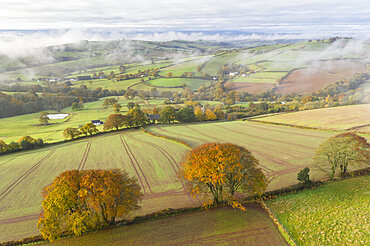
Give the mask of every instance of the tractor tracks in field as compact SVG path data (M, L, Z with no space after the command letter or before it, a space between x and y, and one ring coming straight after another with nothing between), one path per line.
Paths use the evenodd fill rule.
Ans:
M83 170L85 166L87 158L89 154L92 142L93 141L88 141L85 151L81 160L79 164L77 169L79 170Z
M143 140L139 140L142 142L150 146L152 146L155 148L167 159L175 173L177 174L180 168L179 164L178 163L171 154L170 154L164 149L160 146L156 144L152 143ZM179 180L183 189L185 192L187 196L194 206L196 204L192 198L186 191L185 185L183 181L181 180ZM199 199L198 201L200 202Z
M55 153L56 149L54 147L50 152L39 161L36 163L22 175L5 189L5 190L0 193L0 203L19 183L20 183L33 172L42 164L47 160Z
M183 136L186 140L186 138L189 139L194 139L201 142L202 144L204 141L205 140L198 137L185 135L186 134L176 133L176 135L181 136ZM164 136L167 136L171 137L171 132L163 128L166 128L164 127L155 127L160 131L161 131L165 134L169 134ZM180 140L186 141L185 140L180 138Z
M135 156L134 155L127 142L123 135L120 135L120 139L125 150L127 154L134 169L144 191L144 195L148 193L145 188L144 183L145 180L145 182L150 192L152 193L152 191L149 183ZM140 177L139 170L141 174L142 175L143 179ZM144 181L143 180L144 178Z
M196 132L199 134L211 139L216 139L216 141L225 142L224 140L213 136L210 136L206 134L205 133L198 130L196 130L187 126L185 127ZM276 162L276 160L270 156L266 157L265 154L262 153L257 151L251 151L265 157L267 159L273 162ZM264 170L265 170L268 175L273 172L273 170L263 165L259 164L259 168L260 167ZM287 164L289 163L285 163L283 164Z
M14 157L12 158L11 158L5 161L0 163L0 166L4 165L12 161L18 157Z
M278 132L280 133L292 135L296 136L309 137L314 138L320 140L324 140L327 138L324 136L312 135L307 132L310 130L321 130L317 128L306 129L304 128L300 128L295 125L284 124L258 120L254 119L247 119L244 121L251 123L253 123L253 125L248 125L248 127L249 127L266 131ZM303 132L293 132L288 130L288 131L283 130L284 125L286 127L294 128L298 130L304 130L308 133L307 134L302 131ZM282 128L280 129L274 129L270 128L262 127L263 124L267 125L276 126L276 128ZM265 117L260 117L263 118Z
M30 220L35 220L39 218L40 214L41 213L36 213L38 214L32 214L16 217L4 219L1 219L0 222L1 225L10 224L20 222L22 222Z
M272 181L280 176L287 174L294 173L296 173L305 167L306 166L297 166L293 168L292 168L279 171L274 171L270 177L269 178L269 183L273 182Z
M304 149L315 150L315 148L311 146L304 145L302 144L289 142L275 139L267 138L266 137L253 135L239 130L234 129L230 129L224 126L221 126L217 124L213 125L217 128L221 128L221 129L237 133L243 135L247 137L254 138L254 141L257 141L263 144L265 143L262 141L255 140L255 139L259 139L264 140L269 142L273 142L280 143L286 145L290 145L296 147L300 147Z
M269 183L270 183L275 179L280 176L287 174L294 173L292 172L297 172L303 168L305 167L303 166L299 166L292 164L280 159L265 153L259 151L253 150L250 152L255 153L260 156L264 158L268 161L272 163L277 164L282 167L286 168L285 169L277 171L271 169L264 165L260 164L257 165L260 167L266 172ZM192 130L197 133L211 139L215 139L220 141L223 142L223 140L219 138L205 134L205 133L196 129L186 126L188 129ZM246 138L247 136L243 132L235 130L235 132L245 136ZM220 126L216 126L222 129L231 131L233 132L234 130L225 128ZM267 141L273 141L267 138L263 138ZM301 147L305 147L307 146L297 144ZM283 143L285 143L282 141L277 141Z

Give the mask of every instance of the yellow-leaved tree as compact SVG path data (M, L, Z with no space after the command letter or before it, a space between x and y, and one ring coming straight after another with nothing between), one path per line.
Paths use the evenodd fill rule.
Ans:
M43 195L44 199L42 203L43 212L40 216L38 223L38 227L43 237L51 242L62 235L69 235L71 234L80 235L87 231L99 228L106 225L114 224L117 217L122 217L139 208L138 203L142 197L141 189L136 179L129 177L127 173L121 170L116 169L112 170L73 170L64 172L57 177L51 184L43 189Z
M223 144L217 143L206 143L190 151L182 165L180 172L180 176L186 181L187 188L194 197L202 196L206 205L212 204L216 205L229 204L235 206L242 207L237 201L235 193L240 192L246 195L262 194L265 190L267 186L267 180L263 172L258 166L258 161L248 150L243 147L227 143Z

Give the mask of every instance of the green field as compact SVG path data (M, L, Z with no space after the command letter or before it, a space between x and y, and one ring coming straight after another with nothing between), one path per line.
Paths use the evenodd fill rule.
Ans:
M179 87L183 85L184 84L188 85L191 90L195 90L198 89L201 85L206 84L211 82L210 80L198 79L177 78L159 78L161 79L156 79L147 81L144 83L151 85L155 87Z
M298 193L282 196L266 202L267 204L294 240L300 245L369 245L370 217L370 197L369 193L370 177L367 176L363 177L358 177L323 185L313 190L305 190Z
M257 120L295 125L321 128L342 130L354 128L359 131L366 131L370 133L368 129L370 122L370 104L362 104L358 105L354 105L337 107L302 111L291 113L283 114L255 119Z
M239 55L238 51L234 53L230 53L217 56L215 56L207 62L205 66L202 68L201 72L207 73L211 75L217 75L222 66L229 63L235 62L235 57L236 59Z
M179 215L173 217L153 220L142 223L124 226L113 229L90 233L81 237L76 237L64 239L55 242L53 245L156 245L234 245L257 246L274 246L287 245L279 233L272 222L265 213L256 207L250 207L245 213L229 208L222 208Z
M0 156L0 242L19 239L39 234L36 225L41 206L41 190L63 171L74 169L103 169L122 168L138 179L144 194L141 210L129 216L143 215L164 209L201 206L201 201L192 198L186 193L177 175L180 164L189 148L177 142L152 136L136 129L108 133L49 146L35 150L25 151ZM133 54L136 58L125 60L119 57L109 56L110 52L103 47L92 54L84 50L77 54L69 51L59 54L79 59L0 73L0 78L9 79L22 78L27 85L36 84L49 85L45 82L37 82L37 78L45 77L50 79L57 74L64 74L67 80L101 71L119 73L119 64L126 65L125 73L135 73L139 70L158 68L161 76L165 77L171 71L176 78L143 79L139 78L120 81L104 79L74 81L72 87L77 88L83 85L90 89L124 90L128 89L150 91L155 88L159 91L184 92L183 83L195 90L214 81L195 78L177 78L185 72L192 72L196 78L206 73L215 76L225 64L245 64L250 70L248 77L234 77L228 82L234 82L238 89L258 93L270 89L292 69L305 67L310 68L312 59L316 57L327 61L326 65L335 65L336 59L356 58L356 62L364 62L363 55L351 54L343 55L323 51L332 44L319 42L300 42L292 44L280 44L238 49L221 46L209 46L215 49L197 53L189 46L208 48L207 43L178 41L168 42L155 42L133 41L137 48ZM260 162L260 166L270 181L268 190L283 188L297 183L297 172L307 166L312 167L312 157L320 144L340 131L353 130L361 132L365 137L370 138L370 103L273 115L254 119L260 121L318 128L323 129L313 130L249 121L234 121L146 126L147 131L181 140L193 147L209 142L229 142L248 148ZM93 245L145 244L155 241L159 244L196 244L200 242L206 244L275 245L284 244L272 223L261 210L251 207L246 214L228 209L219 209L176 216L89 234L85 237L62 240L57 244ZM330 239L335 245L342 233L346 244L351 245L351 234L369 245L369 239L363 232L369 231L368 223L364 226L360 223L368 220L368 193L365 189L368 185L368 178L357 178L349 185L344 181L323 186L314 191L310 190L269 201L269 205L299 245L322 245ZM69 106L61 111L70 115L63 120L51 120L49 124L44 126L38 121L41 112L0 119L0 139L9 144L25 135L43 139L47 144L64 140L63 132L66 127L79 127L93 120L105 121L109 115L114 113L112 108L105 109L101 106L105 98L84 104L84 110L74 111ZM138 102L143 110L164 107L164 99L143 100L138 98L128 100L117 96L125 114L128 102ZM312 168L310 175L315 181L325 177L325 173ZM201 101L204 107L221 105L221 101ZM370 86L364 83L359 90L370 91ZM361 224L358 230L352 229L352 223ZM236 105L247 106L249 102L236 102ZM335 212L344 220L334 219ZM27 77L35 73L34 81ZM213 55L223 50L225 54ZM339 190L349 188L341 194ZM103 126L98 126L98 130L103 130ZM325 212L319 210L328 207Z
M41 125L38 119L41 113L36 113L4 118L0 118L0 124L8 127L0 127L0 139L4 140L7 144L13 141L17 141L21 136L30 135L35 138L40 138L49 143L65 140L62 133L66 127L78 127L94 120L100 120L104 122L110 114L114 113L112 108L105 109L101 106L105 98L101 98L100 100L94 102L84 103L84 109L79 111L74 111L69 107L63 109L62 112L70 114L67 118L60 120L51 120L49 125ZM124 113L128 110L126 106L128 102L140 103L142 109L149 109L163 105L163 99L157 99L148 101L144 101L140 99L128 100L118 96L119 102L122 106L122 113ZM103 126L98 126L99 131L103 129ZM55 113L51 109L48 113Z
M312 159L315 149L324 141L335 134L330 132L307 130L289 127L270 125L255 123L244 121L236 121L232 122L210 123L165 126L161 125L149 126L148 130L159 134L174 137L182 140L194 147L207 142L229 142L243 146L250 150L260 161L260 165L268 176L271 182L268 188L270 190L285 187L297 183L296 176L297 172L304 167L312 164ZM316 178L323 177L323 173L315 173Z
M189 197L184 191L176 174L179 164L188 150L185 146L178 143L146 134L139 130L126 130L79 140L35 150L5 155L0 157L0 207L2 211L0 215L0 231L5 231L0 236L0 241L15 239L37 234L36 223L38 214L40 210L41 189L48 184L63 171L73 169L122 168L138 178L144 192L143 208L138 214L144 214L171 207L176 208L200 205L200 202ZM311 164L313 154L315 150L321 143L334 134L330 132L311 130L241 121L231 122L203 123L183 125L156 125L148 127L148 130L161 134L181 139L188 143L193 147L206 142L230 142L246 147L260 160L260 166L269 178L270 182L268 190L276 189L297 183L296 175L299 170ZM316 179L324 177L324 173L312 171L311 175Z
M181 87L172 88L166 87L156 87L148 85L145 83L139 83L129 88L139 91L140 90L146 91L150 91L154 88L156 88L158 92L167 91L181 93L185 90ZM148 80L147 82L149 82Z
M208 56L205 56L207 57L200 57L199 59L187 61L185 62L181 62L165 68L160 70L162 71L159 73L163 76L167 76L167 73L172 72L174 77L175 76L177 77L180 76L185 72L190 72L194 73L194 76L201 76L202 74L198 71L198 67L209 60L212 57Z
M1 210L0 217L0 242L38 234L36 226L37 219L41 206L41 190L63 171L74 169L95 169L100 168L105 169L120 168L128 171L130 175L137 177L144 193L144 199L142 203L142 209L136 214L145 214L167 208L176 208L200 205L198 201L194 200L184 192L181 182L177 178L178 164L188 149L180 144L160 138L153 137L138 130L116 132L63 144L31 151L27 151L6 155L0 157L0 206Z
M140 78L125 80L119 81L106 79L104 78L103 79L87 80L74 82L74 87L78 87L82 85L86 85L87 88L91 89L95 89L101 87L102 89L115 90L125 90L129 87L140 82Z
M295 61L290 61L292 62L287 61L281 62L275 62L269 61L267 62L259 62L258 65L264 67L265 69L263 70L264 72L269 71L284 71L288 72L293 69L296 68L302 68L308 66L308 65L302 62L302 63L297 64L297 62Z
M240 76L232 78L232 82L241 82L260 83L275 83L277 82L288 73L284 72L258 72L256 73L252 73L245 77L240 77Z

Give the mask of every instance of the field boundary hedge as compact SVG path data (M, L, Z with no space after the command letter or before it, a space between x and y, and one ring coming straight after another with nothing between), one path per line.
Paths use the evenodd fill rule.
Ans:
M189 144L182 140L172 137L167 136L152 132L148 130L143 127L141 127L140 130L141 130L145 133L155 137L162 138L179 143L186 146L188 149L192 149L192 148Z
M287 243L288 245L293 246L297 246L297 245L293 239L291 238L289 234L273 213L267 206L262 199L260 202L261 207L266 211L266 212L275 225L282 236Z
M343 176L338 179L331 181L327 178L320 181L313 182L312 186L295 185L285 188L273 191L266 192L261 196L257 196L247 197L244 203L242 204L246 204L255 202L259 203L263 210L267 212L269 216L277 227L280 233L290 246L296 246L295 242L289 235L264 202L265 199L270 199L277 195L283 195L292 193L296 193L297 191L306 189L313 188L322 184L330 183L347 179L359 176L369 175L370 171L370 167L367 168L358 170L347 173ZM190 207L186 208L173 209L171 208L161 210L150 214L139 216L132 218L134 219L117 221L116 225L106 227L102 230L132 224L139 223L159 218L163 218L191 212L198 211L205 209L202 207ZM41 235L29 237L16 241L12 241L4 242L0 243L0 246L10 246L28 244L41 242L45 242ZM152 132L147 131L145 132L151 135ZM163 137L160 134L159 137Z
M262 118L272 116L270 115L266 115L268 116L262 115L260 116L262 117L256 117L243 119L243 121L247 121L264 124L268 124L281 126L285 126L303 129L310 130L327 131L336 132L340 132L353 131L357 128L355 127L341 130L337 129L327 128L323 128L304 126L291 124L275 122L266 121L258 120L258 118ZM356 133L363 134L369 134L369 132L356 131ZM361 127L366 126L368 125L364 125L362 126L358 126ZM289 112L282 112L285 113L291 113Z
M134 217L133 219L117 221L115 225L103 227L102 229L94 230L87 232L89 233L95 231L99 231L109 229L111 229L122 226L140 223L151 220L163 218L175 216L180 214L184 214L202 210L204 207L189 207L185 208L174 209L170 208L157 211L150 214L139 216ZM43 242L48 242L40 235L37 236L29 237L20 240L14 241L9 241L1 243L0 242L0 246L11 246L27 244L33 244ZM68 237L75 237L70 235L62 235L61 239Z
M330 180L329 178L325 178L317 181L314 181L308 185L301 184L297 184L293 185L283 188L271 191L266 192L260 196L254 196L244 198L247 200L257 200L261 198L264 200L272 199L277 197L278 196L282 196L288 194L294 194L298 192L299 191L309 189L315 189L315 188L324 184L327 184L356 177L359 176L366 176L370 174L370 167L366 167L366 168L356 170L334 178L334 180Z
M326 131L339 132L343 132L347 130L339 130L335 129L321 128L305 126L289 124L285 123L272 122L259 120L251 119L244 119L247 121L259 123L266 124L276 125L281 126L285 126L297 128L309 130L317 130ZM263 118L262 116L261 118ZM359 133L361 133L360 131Z

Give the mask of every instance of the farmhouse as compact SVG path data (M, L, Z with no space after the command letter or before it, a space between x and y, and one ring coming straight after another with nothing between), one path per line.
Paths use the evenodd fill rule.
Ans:
M160 114L148 114L148 117L150 121L158 121L160 117Z
M97 126L98 125L103 125L104 124L103 121L97 120L93 120L90 122Z

